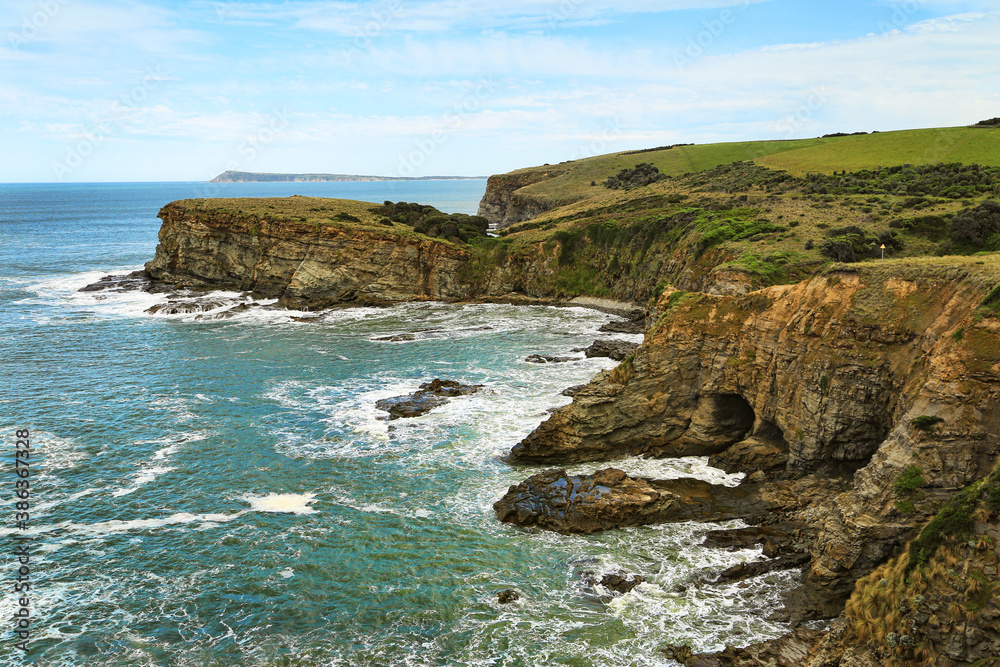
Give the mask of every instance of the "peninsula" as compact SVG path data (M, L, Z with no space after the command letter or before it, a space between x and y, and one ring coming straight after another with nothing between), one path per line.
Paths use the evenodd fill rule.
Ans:
M359 175L319 173L263 173L236 171L228 170L218 175L209 182L214 183L261 182L360 182L383 181L457 180L481 180L486 177L448 176L437 176L415 177Z

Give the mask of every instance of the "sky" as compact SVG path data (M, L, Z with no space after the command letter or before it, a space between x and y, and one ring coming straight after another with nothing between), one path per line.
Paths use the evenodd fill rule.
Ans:
M0 182L206 181L225 170L420 176L445 175L480 176L618 151L674 144L813 137L828 133L968 125L1000 113L1000 0L456 0L250 0L3 0L0 17Z

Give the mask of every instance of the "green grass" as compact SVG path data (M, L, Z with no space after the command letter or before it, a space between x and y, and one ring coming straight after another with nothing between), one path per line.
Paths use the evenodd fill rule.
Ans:
M757 164L798 174L810 172L830 173L841 170L853 171L877 167L907 164L929 164L957 162L990 166L1000 166L1000 132L982 128L955 127L897 131L826 139L817 144L760 158Z
M1000 131L987 128L954 127L895 131L842 137L719 143L683 146L668 149L638 153L622 152L573 161L518 170L510 175L539 181L520 189L518 193L563 204L583 199L606 198L609 191L601 185L611 176L644 162L657 167L661 173L673 177L700 172L732 162L750 160L769 168L786 170L798 176L809 172L831 173L842 170L853 171L881 166L946 162L1000 166Z

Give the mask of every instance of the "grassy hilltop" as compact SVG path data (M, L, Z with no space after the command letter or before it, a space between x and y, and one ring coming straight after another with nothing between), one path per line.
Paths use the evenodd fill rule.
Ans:
M551 255L550 287L565 295L588 294L641 302L654 298L667 283L688 290L739 291L804 279L828 263L874 260L887 260L998 251L1000 242L1000 128L966 127L842 136L813 139L682 146L614 154L512 173L548 173L547 179L517 190L520 195L570 202L502 231L500 238L479 240L472 273L486 278L497 265L536 255L539 248ZM619 188L605 187L609 180Z
M475 294L504 292L546 298L591 295L643 304L656 299L665 287L725 294L799 281L834 263L889 261L901 271L928 258L1000 252L1000 127L964 127L837 136L798 140L674 146L614 154L516 171L498 178L509 183L534 182L515 194L565 203L491 237L486 235L486 220L478 216L448 215L430 207L402 202L379 206L363 202L303 197L272 199L193 200L182 203L199 216L223 215L363 229L378 235L437 240L469 254L458 278Z
M898 131L822 138L687 145L617 153L553 165L548 165L517 170L512 174L549 173L551 177L522 189L523 194L562 201L573 198L589 198L595 195L591 182L601 183L622 169L632 167L639 162L650 163L668 176L675 177L738 161L752 160L761 165L799 175L811 172L828 173L845 169L849 171L885 166L909 164L961 163L1000 166L1000 127L956 127Z

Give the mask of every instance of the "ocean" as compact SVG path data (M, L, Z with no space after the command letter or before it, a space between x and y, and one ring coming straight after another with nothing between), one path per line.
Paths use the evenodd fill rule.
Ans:
M570 352L601 338L642 339L597 331L614 316L579 308L429 303L337 310L311 322L271 305L226 318L215 312L182 315L148 314L163 295L77 291L103 275L132 272L154 256L161 206L176 199L210 196L322 196L429 203L447 212L474 213L486 181L476 181L227 184L183 183L0 185L0 437L4 463L0 619L0 664L29 665L580 666L672 665L662 648L679 643L706 651L778 636L786 627L766 620L793 574L775 573L730 586L704 583L719 568L762 558L759 550L725 551L699 547L705 533L720 524L683 524L615 530L592 536L568 536L501 525L491 507L507 488L543 468L508 465L503 455L556 408L571 401L560 392L615 364ZM433 377L486 385L481 393L461 397L418 418L385 421L376 400L408 393ZM657 461L634 458L613 463L627 472L661 478L694 476L730 484L739 482L697 458ZM614 572L643 575L647 581L626 595L616 595L596 582ZM541 365L523 361L531 353L578 356L573 362ZM28 435L30 459L15 459L20 436ZM500 605L497 593L512 587L521 598ZM573 465L572 472L592 472L609 464ZM413 332L413 341L377 340Z

